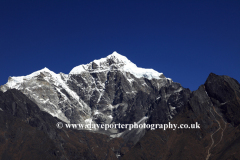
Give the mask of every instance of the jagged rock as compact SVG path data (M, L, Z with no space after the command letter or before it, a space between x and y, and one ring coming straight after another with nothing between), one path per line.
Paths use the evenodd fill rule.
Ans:
M235 126L238 126L240 123L239 114L240 116L240 85L236 80L231 78L228 76L219 76L213 73L211 73L207 79L205 83L206 90L208 94L212 99L212 100L217 109L218 107L222 113L223 113L224 117L228 123L230 123Z
M168 128L165 132L163 129L159 129L152 131L148 131L134 147L121 158L124 159L160 159L164 160L187 159L207 160L214 159L212 160L240 159L239 146L240 148L240 134L239 123L240 117L239 110L240 106L239 99L240 101L239 92L240 92L239 83L234 79L227 76L219 76L211 73L204 85L201 85L198 89L189 95L188 91L185 97L189 97L188 102L181 109L178 113L170 122L173 124L187 124L189 125L199 123L200 125L200 129L181 129L173 130ZM158 116L163 116L160 110ZM167 105L167 103L162 102L161 105Z
M13 90L9 90L4 93L0 91L0 159L4 160L25 159L38 159L55 160L63 159L61 160L74 159L116 159L116 153L124 143L122 139L116 138L111 140L108 136L102 134L63 128L59 130L56 126L56 122L62 122L58 119L53 117L46 112L40 110L38 106L21 92L14 89Z

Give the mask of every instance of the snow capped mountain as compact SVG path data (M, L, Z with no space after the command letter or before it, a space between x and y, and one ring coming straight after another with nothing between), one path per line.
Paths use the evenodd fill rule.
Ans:
M20 90L29 97L29 98L37 103L41 109L51 114L52 116L57 117L62 120L68 123L70 122L62 112L66 109L62 108L59 108L60 103L65 103L65 105L70 105L72 102L79 103L75 105L82 107L80 108L86 107L84 108L88 111L87 105L82 101L81 101L76 93L69 89L67 85L68 75L61 73L57 74L47 68L45 68L26 76L13 77L9 77L8 81L5 85L1 86L1 90L4 92L9 89L16 89ZM64 90L70 95L71 99L70 99L64 94L63 94L61 90ZM61 98L62 99L59 99L59 95L56 94L60 94Z
M46 68L40 69L42 70L36 71L34 72L29 75L25 76L13 77L9 77L8 81L4 87L13 89L11 88L20 89L19 87L24 87L21 84L25 82L30 80L40 78L38 77L43 76L43 80L44 79L47 81L51 80L55 82L53 83L56 85L63 84L61 75L62 76L66 78L67 78L68 75L65 75L62 73L57 74L45 67Z
M89 64L81 65L73 68L68 75L61 73L57 74L46 68L43 69L26 76L14 77L9 77L8 82L0 88L3 92L14 88L19 90L26 95L39 106L41 110L45 111L67 123L81 123L85 124L94 123L124 123L128 124L137 122L147 115L151 118L151 114L155 112L155 108L161 103L161 107L164 113L161 117L161 121L165 121L171 119L176 113L178 108L184 105L183 99L184 95L183 89L180 84L173 82L170 78L166 78L163 74L151 69L146 69L138 67L124 56L121 55L114 51L113 53L104 58L90 62ZM121 129L114 129L102 132L109 134L114 134L124 131ZM149 119L154 121L154 117Z
M138 67L124 56L121 55L116 52L113 52L113 53L107 56L106 58L102 58L98 60L94 60L94 61L88 64L84 65L80 65L72 69L69 74L80 74L83 72L88 72L93 73L107 71L118 70L124 72L128 72L132 74L137 78L141 78L142 77L147 78L151 80L153 78L157 79L164 78L164 77L163 73L160 73L152 69L148 69L140 68Z

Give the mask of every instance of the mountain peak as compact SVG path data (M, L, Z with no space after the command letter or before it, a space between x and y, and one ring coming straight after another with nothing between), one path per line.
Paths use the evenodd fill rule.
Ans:
M28 75L24 76L16 76L18 77L12 76L11 78L11 75L8 79L8 83L7 81L5 88L7 87L8 88L14 88L18 89L18 87L22 85L20 84L27 80L31 80L32 78L37 76L40 75L40 74L45 72L48 73L53 76L56 77L57 74L45 67L45 68L42 69L34 72ZM5 87L1 87L1 90L5 91L7 90L3 88Z
M103 72L108 71L117 70L125 72L128 72L132 74L137 78L142 78L142 77L150 79L154 78L157 79L164 78L166 77L162 74L164 73L160 73L152 69L147 69L138 67L133 63L126 57L114 51L113 53L104 58L98 59L100 60L95 60L85 65L80 65L75 67L71 70L69 74L80 74L83 72L92 72L90 73L97 72Z
M124 65L128 63L133 63L129 60L128 59L128 58L120 54L115 51L113 53L104 58L99 59L89 63L90 64L92 65L92 63L96 64L97 66L101 68L102 67L107 66L111 66L113 64L120 64ZM97 68L92 68L95 69Z
M124 57L124 56L120 54L115 51L113 53L107 56L108 57L116 56L117 57Z
M128 58L120 54L115 51L114 52L106 57L106 58L111 59L119 59L117 60L127 63L125 62L130 62L132 61L128 60Z
M30 79L34 77L39 75L40 73L45 72L50 73L52 75L56 75L56 73L50 70L46 67L42 69L34 72L26 76L21 76L21 77L26 79Z
M39 70L39 72L52 72L46 67L42 68L44 69Z

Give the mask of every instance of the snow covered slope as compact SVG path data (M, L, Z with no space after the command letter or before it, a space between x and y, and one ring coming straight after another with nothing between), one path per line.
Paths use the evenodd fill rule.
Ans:
M20 90L25 94L32 100L36 102L41 109L49 113L53 116L58 118L68 123L70 122L69 118L63 113L70 109L74 102L74 106L78 108L83 112L89 112L90 108L82 101L76 93L69 89L67 85L68 75L61 73L57 74L51 71L47 68L43 69L32 73L32 74L25 76L13 77L9 77L8 81L5 85L1 86L1 90L4 92L9 89L13 89L14 88ZM62 92L64 91L70 96L68 97Z
M114 70L118 70L124 72L128 72L132 74L137 78L141 78L142 77L147 78L151 80L153 78L157 79L164 78L164 77L163 73L160 73L152 69L148 69L140 68L138 67L124 56L121 55L116 52L113 52L113 53L105 58L99 59L100 60L95 60L92 62L88 64L84 65L80 65L72 69L69 74L80 74L83 72L92 72L90 73L96 72L109 71Z

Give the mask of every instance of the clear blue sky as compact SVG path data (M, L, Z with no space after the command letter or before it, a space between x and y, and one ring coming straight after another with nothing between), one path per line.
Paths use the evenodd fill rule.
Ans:
M165 76L173 79L173 81L181 83L183 87L193 90L197 89L199 85L203 84L210 72L222 75L227 75L240 81L240 0L215 1L211 0L149 0L74 0L70 1L62 0L18 0L14 1L10 0L0 0L0 52L1 56L0 67L0 85L5 84L9 76L19 76L26 75L46 67L55 72L69 73L72 68L78 65L88 63L95 59L103 58L115 51L125 56L138 66L145 68L153 68L159 72L163 72Z

